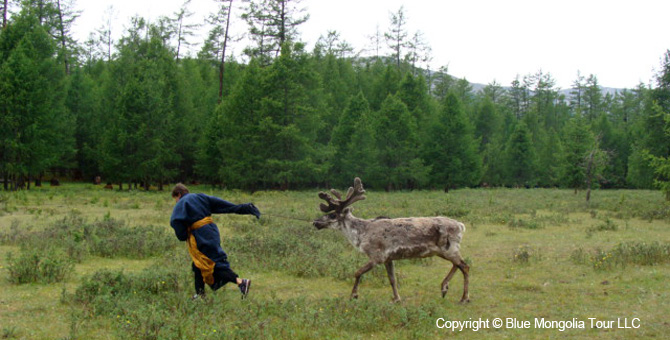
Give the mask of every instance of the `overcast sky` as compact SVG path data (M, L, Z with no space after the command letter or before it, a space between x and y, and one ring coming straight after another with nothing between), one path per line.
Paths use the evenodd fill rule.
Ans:
M300 3L310 15L309 21L300 27L301 37L311 48L316 40L330 30L339 31L342 38L359 50L369 44L368 36L373 35L378 27L383 32L388 31L391 13L404 6L408 31L412 34L420 30L432 49L432 69L448 65L449 74L477 83L487 84L493 81L507 85L517 77L541 71L551 74L559 87L569 88L579 72L585 76L595 74L603 87L632 88L641 83L653 85L653 76L660 65L662 56L670 46L670 27L667 16L670 11L670 1L666 0L553 0L340 0L304 0ZM75 26L75 35L81 41L102 24L106 9L112 4L117 13L115 33L120 35L132 16L136 14L151 20L161 15L170 15L179 9L184 0L77 0L77 7L82 13ZM193 21L202 23L206 15L214 10L217 4L212 0L192 0ZM233 18L233 30L246 31L246 25L240 18ZM237 45L232 51L238 55L245 46Z

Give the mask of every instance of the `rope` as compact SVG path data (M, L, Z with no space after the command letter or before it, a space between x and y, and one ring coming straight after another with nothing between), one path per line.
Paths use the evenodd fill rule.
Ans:
M275 217L290 220L295 220L297 221L310 222L310 224L313 220L301 218L298 218L286 216L271 214L265 213L263 214L264 216Z

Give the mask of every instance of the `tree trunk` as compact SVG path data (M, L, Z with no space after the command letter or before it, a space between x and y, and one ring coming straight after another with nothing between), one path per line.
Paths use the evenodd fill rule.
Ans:
M4 3L3 10L3 18L2 27L3 29L6 28L7 24L7 14L8 0L4 0L3 3ZM5 190L7 189L6 187Z
M586 183L587 189L586 198L586 202L589 202L590 198L592 181L593 173L594 158L596 150L592 150L588 157L588 159L586 171Z
M225 33L224 34L224 39L222 48L221 61L219 69L219 95L218 102L221 103L223 95L223 81L225 70L225 54L227 45L229 26L233 0L230 0L227 16Z
M70 75L70 70L67 53L66 48L66 42L65 29L63 19L63 15L61 5L61 1L59 0L57 2L57 6L59 22L59 29L61 34L60 41L61 47L63 52L63 56L65 71L66 75Z

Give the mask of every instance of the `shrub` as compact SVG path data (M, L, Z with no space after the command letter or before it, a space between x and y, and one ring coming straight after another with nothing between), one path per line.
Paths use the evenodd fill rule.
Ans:
M580 248L575 251L571 254L571 258L575 263L582 264L589 264L596 270L608 270L617 267L624 268L629 265L653 265L666 263L670 263L670 243L664 243L654 242L650 243L640 242L626 242L619 244L608 251L597 249L589 255L587 252Z
M32 231L29 227L21 228L13 224L8 233L4 233L0 239L6 242L18 243L29 248L41 248L54 247L63 249L71 259L80 262L88 255L93 255L105 257L121 256L131 258L144 258L161 254L173 249L178 244L168 227L150 226L130 227L122 221L111 218L106 218L101 221L89 223L76 213L72 213L41 231Z
M520 219L512 218L508 223L509 228L513 228L511 229L517 228L534 229L538 229L542 227L540 223L533 219L529 220Z
M34 283L45 283L62 282L73 271L74 267L73 263L62 250L51 248L45 249L26 249L22 250L18 257L14 257L12 253L9 253L7 259L10 282L17 284Z
M587 236L590 237L596 232L607 231L614 231L618 230L618 226L611 220L607 217L603 222L595 226L591 227L587 229Z
M512 261L516 263L523 264L528 264L532 261L539 261L543 259L542 253L540 248L533 248L526 245L523 245L514 250Z

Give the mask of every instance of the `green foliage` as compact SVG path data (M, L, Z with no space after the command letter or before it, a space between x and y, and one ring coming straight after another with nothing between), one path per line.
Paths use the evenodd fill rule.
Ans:
M448 93L443 102L439 113L428 132L427 144L425 146L424 157L426 164L431 167L431 177L433 185L446 189L477 185L479 181L481 172L481 160L477 153L478 146L474 138L472 128L463 111L462 105L455 93Z
M254 45L245 49L250 61L242 63L221 54L228 7L223 2L212 18L215 26L197 58L186 56L181 48L192 27L174 28L188 13L179 11L176 19L160 18L154 25L139 17L133 18L112 52L101 59L94 38L77 50L67 31L74 19L71 7L58 8L51 2L24 1L0 36L0 172L7 190L24 187L27 180L44 176L47 170L68 169L88 180L101 174L105 183L145 185L196 181L249 190L304 188L327 184L345 184L358 175L374 189L457 188L475 186L530 186L584 188L587 181L592 188L653 188L667 182L662 160L670 156L664 117L669 108L668 53L664 54L655 89L641 84L635 89L605 95L595 75L578 76L568 96L561 94L552 75L542 71L515 78L508 87L494 82L477 93L467 80L450 77L445 66L434 72L415 66L425 46L418 34L409 37L402 8L391 17L393 56L351 57L352 47L334 31L319 41L312 54L305 51L295 28L308 18L290 1L250 1L244 13ZM599 155L600 165L584 161L589 155ZM82 53L78 64L75 51Z
M175 177L175 166L179 161L179 156L175 151L176 146L174 139L181 131L180 127L186 117L176 114L181 108L178 99L182 90L176 71L176 67L170 51L163 41L159 28L155 26L147 27L142 19L136 19L128 35L122 39L119 59L110 65L110 75L108 87L116 94L111 100L113 104L109 109L109 123L103 134L100 152L102 156L101 168L104 175L111 180L121 182L141 179L146 183L153 182ZM139 38L144 34L148 38Z
M176 244L172 235L164 227L152 226L146 226L130 227L121 221L113 219L106 219L89 223L76 214L72 214L56 222L46 230L33 231L29 228L21 228L17 225L0 235L0 239L6 244L19 242L27 248L36 249L45 249L56 248L65 253L69 259L80 262L90 255L105 257L112 257L145 258L162 254L174 248Z
M670 156L657 156L648 152L647 157L650 162L651 167L654 169L654 184L662 190L665 194L666 200L670 201ZM666 136L670 138L670 114L666 113L661 116L665 119L664 126Z
M343 187L349 185L353 178L357 176L362 177L367 177L374 172L376 156L376 150L374 142L374 135L371 113L368 103L363 94L361 93L349 99L347 107L340 117L339 121L333 130L330 145L333 149L333 156L331 162L331 167L332 177L336 185Z
M371 122L375 137L376 151L376 160L372 163L374 168L377 172L372 175L373 179L369 181L373 187L389 190L394 189L413 188L424 184L427 179L428 169L416 153L418 142L416 119L409 112L406 105L394 95L389 95L382 104L380 111L376 113Z
M516 127L509 140L505 151L506 155L506 166L508 179L507 180L509 185L517 187L531 187L535 185L536 167L536 154L532 142L530 133L525 123L521 120Z
M23 249L20 254L16 257L11 253L7 254L7 259L10 282L15 284L38 283L51 283L64 281L74 270L74 264L64 251L51 247L43 248L31 248Z
M529 219L529 220L518 218L520 219L514 218L509 220L508 225L511 229L517 228L534 229L538 229L542 227L543 226L534 219Z
M571 258L575 263L591 265L595 270L611 270L617 268L625 269L627 267L633 265L655 265L668 263L670 260L670 244L657 242L648 243L642 242L624 242L619 244L607 251L597 249L590 254L581 248L578 249L572 253Z
M522 245L515 249L513 254L512 261L517 264L526 265L530 264L531 260L534 261L540 261L543 259L541 249L535 249L526 245Z
M565 130L564 146L565 162L565 167L562 174L563 182L567 187L578 189L583 188L586 180L585 158L594 142L594 137L587 127L583 118L572 118L568 123Z
M5 176L18 181L29 176L37 176L51 167L62 165L72 156L74 125L73 118L65 108L64 103L66 84L64 73L54 56L55 50L53 42L34 14L24 9L0 34L0 45L2 49L0 56L0 113L0 170Z

